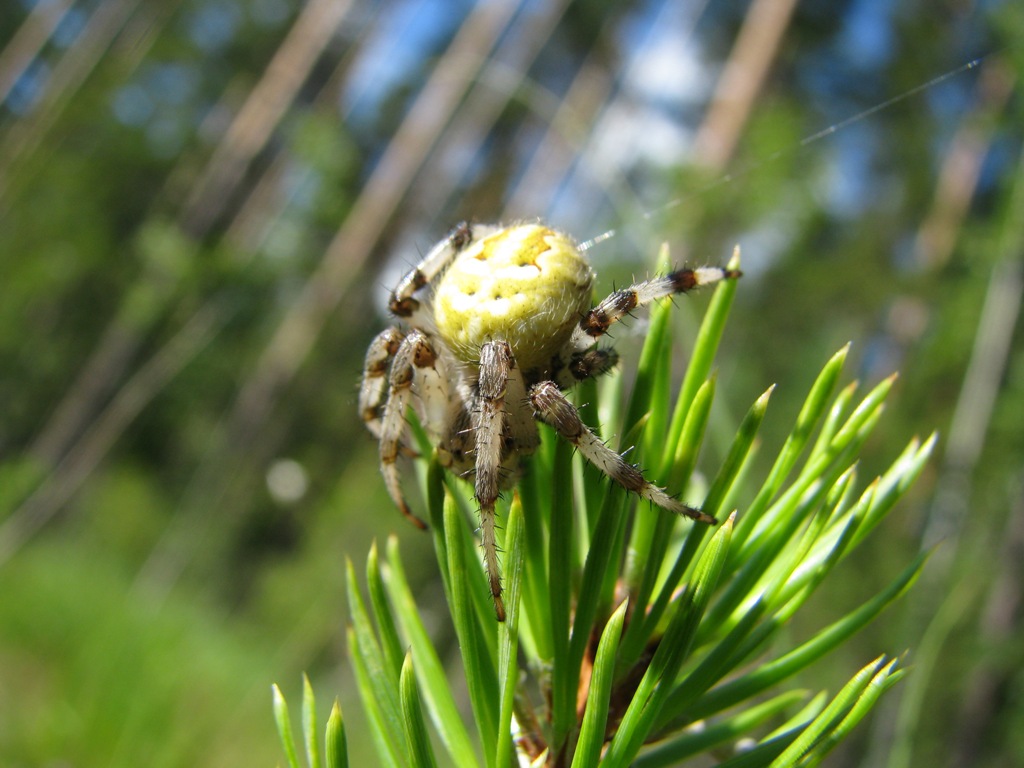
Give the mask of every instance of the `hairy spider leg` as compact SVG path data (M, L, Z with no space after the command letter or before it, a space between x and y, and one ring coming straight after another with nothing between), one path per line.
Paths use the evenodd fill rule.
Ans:
M553 381L542 381L530 389L530 400L537 417L555 429L558 434L573 444L583 456L602 472L624 488L671 512L691 518L701 523L716 524L715 518L673 498L662 489L646 480L638 468L630 464L620 455L606 446L582 421L577 410L566 398Z
M426 529L426 523L411 512L401 491L399 476L396 461L403 447L402 438L405 431L407 410L412 401L414 381L433 376L440 378L436 368L438 356L428 336L421 331L413 330L402 340L391 364L388 397L385 404L380 437L380 464L386 487L394 502L404 516L420 529Z
M420 302L413 297L416 292L437 278L452 261L475 237L473 227L464 221L451 230L446 238L433 247L424 258L403 277L391 294L389 308L394 315L404 318L410 318L420 307Z
M613 348L594 348L583 351L573 351L569 357L566 365L559 354L558 363L555 367L554 380L562 390L568 390L580 382L592 377L609 372L619 362L619 355Z
M509 378L514 362L510 346L506 341L490 341L482 345L480 355L480 370L477 395L473 410L476 451L475 474L475 498L480 505L481 535L485 566L498 621L504 621L506 614L501 594L502 590L495 531L495 503L499 495L504 425L506 416L505 405Z
M403 339L403 334L398 328L392 327L383 331L374 338L369 347L365 360L359 396L359 408L360 414L370 432L377 438L381 436L382 415L388 389L388 372L392 361Z
M635 309L660 298L689 291L725 279L734 279L741 276L741 271L716 267L703 267L695 269L681 269L660 277L637 283L625 289L613 292L582 318L569 343L569 350L576 351L586 349L598 338L606 333L610 326Z

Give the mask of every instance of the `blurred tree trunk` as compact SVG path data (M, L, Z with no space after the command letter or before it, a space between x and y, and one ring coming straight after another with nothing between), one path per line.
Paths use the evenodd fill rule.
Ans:
M796 4L796 0L754 0L749 8L738 37L718 82L711 105L694 140L693 160L713 171L722 171L733 155L744 126L752 113L753 105L776 55Z

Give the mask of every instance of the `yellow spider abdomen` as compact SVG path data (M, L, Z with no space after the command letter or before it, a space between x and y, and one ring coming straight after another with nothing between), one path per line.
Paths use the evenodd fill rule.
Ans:
M546 366L567 341L583 313L590 308L593 277L591 268L572 240L565 235L538 224L520 224L503 229L469 244L446 270L434 292L433 307L438 334L459 360L468 363L479 362L480 348L485 342L499 340L507 341L519 366L525 370Z

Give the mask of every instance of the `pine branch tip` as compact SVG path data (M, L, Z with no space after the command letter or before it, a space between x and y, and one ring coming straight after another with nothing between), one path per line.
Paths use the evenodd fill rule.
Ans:
M736 272L738 277L743 273L739 271L741 260L741 248L739 244L735 244L732 255L726 265L727 270Z

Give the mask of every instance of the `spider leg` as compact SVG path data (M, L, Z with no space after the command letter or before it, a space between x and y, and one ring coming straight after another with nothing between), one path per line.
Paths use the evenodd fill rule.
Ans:
M485 566L498 620L505 621L505 610L501 595L501 581L495 533L495 504L499 493L504 427L506 415L505 403L510 375L514 362L510 346L505 341L489 341L481 347L479 382L473 415L476 449L475 498L480 505L481 535Z
M561 389L569 389L581 381L608 372L618 363L619 355L613 348L594 348L572 352L566 365L560 362L555 367L554 379Z
M395 316L406 318L410 317L420 308L420 302L413 297L416 292L427 285L439 275L451 262L474 238L474 231L469 223L463 222L452 229L446 238L433 247L423 259L404 276L392 292L389 303L389 309Z
M715 518L673 498L662 489L647 481L639 469L625 461L623 457L606 446L582 421L575 407L568 401L553 381L543 381L530 388L530 399L537 417L554 428L562 437L575 445L582 455L602 472L626 489L663 508L703 523L716 524Z
M655 300L675 294L682 293L725 279L735 279L743 274L738 270L731 270L715 267L703 267L695 269L681 269L660 277L634 284L628 288L614 292L587 313L581 320L574 332L569 344L569 350L582 350L593 344L594 340L606 333L611 325L620 320L635 308L643 306Z
M427 369L433 370L438 358L428 336L421 331L413 330L401 342L394 356L390 371L388 399L385 404L380 433L380 457L381 469L388 492L403 515L419 528L426 529L426 523L411 512L401 491L397 462L398 455L403 449L402 438L405 431L406 413L413 395L413 383Z
M381 433L382 416L388 388L387 374L391 363L403 339L403 334L398 328L393 327L387 329L374 338L369 348L365 359L363 375L359 396L359 409L361 416L370 432L379 439Z

